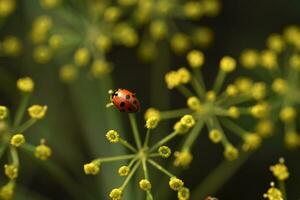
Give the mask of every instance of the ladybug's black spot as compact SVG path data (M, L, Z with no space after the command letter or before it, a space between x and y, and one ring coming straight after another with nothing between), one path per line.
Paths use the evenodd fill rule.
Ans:
M126 95L126 99L130 99L130 95Z
M137 101L135 100L134 99L133 104L137 104Z
M130 107L129 106L128 111L132 111L132 108Z
M134 98L137 96L133 95L131 96Z
M126 106L125 105L125 102L121 102L120 105L122 107Z

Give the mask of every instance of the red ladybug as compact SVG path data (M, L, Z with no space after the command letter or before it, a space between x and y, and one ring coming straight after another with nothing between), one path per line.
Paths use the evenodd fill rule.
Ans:
M136 98L135 93L133 93L125 89L119 89L115 91L109 91L109 93L111 96L111 101L117 108L120 112L133 113L138 112L140 109L140 104L138 99Z

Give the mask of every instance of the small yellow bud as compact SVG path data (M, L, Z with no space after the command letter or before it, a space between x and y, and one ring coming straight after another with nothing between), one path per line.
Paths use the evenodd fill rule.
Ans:
M187 101L187 104L190 109L196 111L200 109L201 105L200 101L197 97L193 96L191 97L189 97Z
M274 80L272 84L272 90L277 93L280 94L285 94L287 91L287 85L286 81L280 78L278 78Z
M180 122L177 122L175 123L173 128L174 130L175 131L179 133L180 134L184 134L188 132L189 128L188 126L187 128L187 126L183 124L179 121Z
M234 160L238 158L239 154L238 150L233 146L230 144L229 144L225 146L224 155L225 158L230 161Z
M121 12L120 8L119 8L115 6L111 6L111 7L106 8L104 12L104 19L109 22L117 22L115 21L119 20L120 16L121 16Z
M46 15L40 15L42 16L38 16L33 23L33 30L37 31L39 33L44 33L48 31L52 27L53 23L51 17Z
M202 15L203 17L204 12L203 11L203 7L201 3L199 2L194 1L190 1L186 3L185 2L183 9L184 14L189 18L194 19L199 19Z
M240 62L243 67L247 69L252 69L256 67L259 63L259 54L256 50L248 49L243 51L240 58Z
M86 175L97 175L100 171L100 164L99 164L95 162L91 162L91 163L84 164L84 171Z
M144 116L145 120L147 120L152 117L154 117L158 119L159 121L160 119L160 111L154 108L148 108L145 113Z
M149 61L150 61L154 60L157 56L157 48L155 42L151 41L143 41L140 45L138 50L138 54L141 59L146 62Z
M206 96L207 101L214 102L216 99L216 93L213 91L207 91Z
M209 139L214 143L219 143L222 139L223 138L222 133L221 131L217 129L214 129L210 131L209 134Z
M147 129L153 129L157 127L159 120L155 117L151 117L146 120L146 125L145 125Z
M171 149L169 147L165 146L161 146L160 148L159 146L158 152L160 156L164 158L168 158L171 154Z
M284 29L284 34L283 32L284 38L287 42L291 44L295 44L296 42L299 38L300 31L299 27L292 25L293 26L289 26Z
M0 188L0 198L4 200L9 200L13 199L14 191L14 182L9 182L9 183L5 185Z
M261 63L259 64L263 65L261 66L267 69L272 70L277 67L278 63L277 65L277 57L276 53L270 50L266 50L262 52L260 58Z
M294 69L298 71L300 71L300 55L295 54L293 55L289 58L289 65Z
M263 118L267 116L269 112L269 105L267 103L263 102L259 103L251 107L250 110L251 115L256 118Z
M274 183L272 181L271 186L268 190L267 193L266 192L263 196L264 198L268 198L270 200L284 200L282 193L278 188L274 187Z
M10 56L18 56L20 53L22 49L22 45L20 39L14 36L7 36L3 41L2 45L3 51L4 54Z
M235 85L231 84L229 84L226 88L226 94L231 97L236 96L238 93L238 89Z
M117 32L117 37L116 39L122 44L127 47L132 47L136 45L139 39L137 34L135 30L127 24L123 23L117 24L114 30L116 34Z
M77 66L82 67L88 64L88 63L90 59L90 53L88 49L86 48L81 48L77 49L77 50L74 55L74 61Z
M48 107L46 106L37 105L33 105L28 108L28 113L31 118L36 119L40 119L44 118L44 117L46 114Z
M140 189L144 190L145 191L149 191L151 189L151 185L150 181L146 179L142 179L141 181L140 179L139 185Z
M236 118L235 119L239 118L240 114L240 112L238 108L234 106L230 106L232 107L229 107L228 111L228 115L232 118Z
M297 114L296 110L292 107L285 107L280 111L279 116L282 121L286 123L292 122L295 118Z
M122 198L123 191L121 190L122 189L116 188L112 190L109 195L112 200L121 200Z
M280 158L278 163L270 167L270 169L274 176L280 181L285 181L289 176L289 172L287 167L284 163L284 159L282 158Z
M172 89L180 85L181 81L181 77L179 75L177 71L172 71L168 72L165 76L165 81L167 85L168 89Z
M8 115L8 111L7 107L3 106L0 106L0 120L4 120Z
M205 0L202 2L204 10L206 16L213 17L214 17L219 14L221 8L221 4L220 4L219 0Z
M41 139L40 145L36 146L35 151L35 157L41 160L46 160L52 155L52 151L50 147L49 147L45 144L45 140L43 139Z
M179 200L189 200L190 198L190 192L188 188L184 187L183 187L178 191L177 196Z
M186 52L190 47L190 38L186 35L182 33L177 33L173 35L171 39L171 47L174 52L178 54L182 54Z
M260 136L264 138L267 137L271 136L273 132L274 126L272 122L272 121L264 119L265 120L261 120L257 123L256 127L256 131Z
M62 66L59 72L60 78L63 82L69 83L73 81L77 78L78 74L78 71L76 67L72 65L66 65Z
M195 125L195 121L192 115L184 115L180 120L181 123L189 128L193 127Z
M235 86L237 87L240 92L244 93L249 92L249 91L251 88L253 84L252 80L248 78L242 77L238 78L237 78L235 82Z
M246 134L243 139L244 139L244 143L242 147L244 151L252 151L257 149L261 144L261 137L257 134L252 133L250 134Z
M61 0L40 0L40 4L42 8L46 9L50 9L54 8L60 4L61 2Z
M286 147L290 149L294 149L300 147L300 135L298 133L291 131L293 132L289 132L285 133L284 139L285 145Z
M49 62L51 60L52 56L52 50L47 46L38 46L34 49L33 53L33 57L35 61L39 64L45 64Z
M16 5L16 1L14 0L0 0L0 17L6 17L10 15L15 9Z
M271 34L267 40L267 47L271 50L275 51L275 52L279 53L283 51L285 47L285 44L283 39L281 35L277 34L272 34L272 36Z
M95 60L92 65L91 68L91 74L95 77L101 77L108 74L112 71L112 66L107 62L103 60Z
M198 68L202 67L202 66L204 63L204 55L201 51L194 50L190 51L187 55L187 60L189 64L190 67L193 68Z
M178 166L183 167L188 167L191 162L192 162L193 158L192 154L188 151L184 151L178 152L177 150L174 154L175 158L174 163L175 166L180 167Z
M112 45L112 42L110 38L104 35L99 35L96 39L96 44L95 44L98 50L105 52L108 52L110 49Z
M26 77L18 79L17 83L17 87L20 91L24 92L28 92L28 93L33 91L34 89L34 84L33 80L29 77Z
M106 133L106 137L109 142L114 143L118 143L120 139L120 137L118 133L119 132L117 132L114 130L110 130Z
M234 71L236 67L236 62L234 58L228 56L224 56L221 60L219 65L221 70L222 70L227 73Z
M130 170L131 169L127 166L121 166L118 170L118 174L121 176L127 176L129 174Z
M12 179L16 179L18 176L18 166L14 165L15 164L7 165L8 164L4 165L4 168L5 174L8 178L12 180Z
M10 144L16 147L20 147L21 145L25 143L25 138L23 134L17 134L13 135L10 141Z
M199 27L201 28L196 28L192 34L192 39L194 44L199 46L200 47L205 47L209 46L212 42L214 37L213 31L210 28L206 27Z
M169 183L170 188L175 191L179 191L184 185L184 182L182 180L175 177L171 177Z
M181 68L177 70L177 73L180 79L180 83L185 84L189 82L191 78L190 72L185 68Z
M61 47L63 39L60 35L52 35L49 39L48 43L49 43L50 48L55 49L57 49Z
M251 90L251 94L254 99L258 100L262 100L266 95L266 87L265 83L261 82L259 82L254 84L253 85Z
M150 35L151 35L153 39L158 40L164 39L166 36L168 32L168 28L166 23L164 21L160 20L155 20L157 21L153 21L150 25Z

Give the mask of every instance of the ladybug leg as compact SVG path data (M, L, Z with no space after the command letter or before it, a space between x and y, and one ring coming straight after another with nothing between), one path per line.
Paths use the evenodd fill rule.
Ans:
M111 102L109 103L107 103L106 106L108 108L113 106L115 105Z

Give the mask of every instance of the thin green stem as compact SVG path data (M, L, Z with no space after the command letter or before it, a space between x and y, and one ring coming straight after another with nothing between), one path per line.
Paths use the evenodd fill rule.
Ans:
M152 153L147 156L149 157L160 157L160 154L158 153Z
M175 131L173 132L162 139L157 143L149 149L149 152L151 152L155 150L159 147L166 143L179 134L178 133L178 132Z
M280 191L281 191L283 196L283 200L287 200L286 190L284 181L278 181Z
M12 163L17 166L19 166L19 158L18 153L16 149L16 147L12 146L9 147L10 152L11 160L12 158Z
M120 188L122 190L124 190L127 185L132 177L139 166L141 162L140 161L136 163L126 178L124 182Z
M138 129L136 119L134 114L130 113L129 116L130 121L134 137L136 144L139 150L142 146L141 144L141 140L140 138Z
M182 147L183 150L189 150L201 132L202 127L203 129L204 121L202 120L198 120L195 125L191 132L189 133L187 138L184 143Z
M175 176L166 169L157 163L153 160L151 159L147 159L147 163L148 162L157 169L165 174L170 177L174 177Z
M202 82L199 82L194 76L191 81L191 84L194 89L199 97L202 99L206 98L205 97L205 93L206 94L205 90L201 83Z
M121 144L129 149L134 152L137 152L136 148L135 148L129 143L125 140L121 138L120 137L119 141Z
M195 75L196 79L199 84L203 89L204 95L205 93L206 88L205 85L204 80L202 75L202 71L201 73L200 69L193 69L193 71Z
M164 111L160 112L161 119L163 120L175 118L178 118L186 114L192 113L192 111L191 110L187 108L183 108L183 109L172 110L168 111Z
M178 90L181 94L182 92L182 96L183 95L187 98L192 97L190 96L194 96L192 92L186 87L184 85L180 85L175 88Z
M17 132L23 132L25 131L37 122L37 119L34 119L32 118L28 120L17 128L16 129Z
M147 129L145 140L143 145L143 149L144 148L148 147L149 140L151 131L151 129Z
M235 123L232 121L224 118L224 119L221 120L221 123L228 129L237 135L241 137L243 137L246 133L247 135L247 132Z
M0 159L1 159L7 147L7 144L1 143L0 146Z
M22 97L21 102L16 113L16 116L15 116L13 124L13 128L16 128L21 122L24 116L26 109L27 106L29 101L30 95L30 93L24 93Z
M101 162L99 163L107 162L111 162L115 161L126 160L134 158L137 155L133 154L127 154L129 155L114 156L110 157L100 158L93 160L93 162Z
M147 166L145 157L144 159L143 157L142 161L142 165L144 173L144 175L145 179L149 181L150 180L149 177ZM152 200L153 198L152 193L151 195L151 190L147 190L146 193L147 191L147 200Z
M131 160L128 165L129 168L131 168L136 161L137 161L138 157L137 156Z
M213 91L217 94L218 94L222 86L226 76L226 74L223 70L219 70L219 71L216 78L213 88Z

